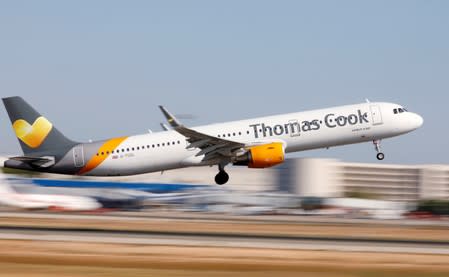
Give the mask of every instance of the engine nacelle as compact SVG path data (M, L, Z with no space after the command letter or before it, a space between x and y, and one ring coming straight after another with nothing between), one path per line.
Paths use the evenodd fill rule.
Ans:
M285 155L282 143L271 143L269 144L260 145L252 147L243 155L236 158L234 165L247 166L250 168L265 168L275 166L285 161Z

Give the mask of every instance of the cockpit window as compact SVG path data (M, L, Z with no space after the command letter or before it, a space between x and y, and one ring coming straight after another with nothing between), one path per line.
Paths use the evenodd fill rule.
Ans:
M399 113L403 113L405 111L401 108L398 109Z
M398 109L395 109L393 110L395 115L396 114L398 113Z

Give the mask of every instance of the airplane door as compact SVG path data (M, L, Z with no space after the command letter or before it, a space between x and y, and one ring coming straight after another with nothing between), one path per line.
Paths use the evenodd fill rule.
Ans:
M379 125L383 124L383 121L380 107L376 105L371 105L373 106L370 106L372 117L373 126L374 125Z
M73 153L74 163L75 167L83 167L84 165L84 159L83 146L78 146L73 149Z

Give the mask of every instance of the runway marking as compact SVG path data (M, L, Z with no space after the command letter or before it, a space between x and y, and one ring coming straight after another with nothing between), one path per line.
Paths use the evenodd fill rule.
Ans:
M223 247L242 248L308 250L355 252L398 253L432 254L449 255L449 242L406 241L388 240L378 240L350 238L324 238L302 237L288 237L237 235L229 234L193 234L153 232L142 232L91 230L61 229L42 228L0 228L0 239L9 240L23 240L69 242L91 242L115 244L152 245L193 246Z

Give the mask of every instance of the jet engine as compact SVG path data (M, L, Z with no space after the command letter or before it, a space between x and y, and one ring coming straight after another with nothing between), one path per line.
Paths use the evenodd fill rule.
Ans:
M236 158L233 164L240 166L247 166L250 168L266 168L271 167L277 165L281 163L285 160L285 156L283 144L277 142L275 143L265 144L252 147L248 149L246 153Z

